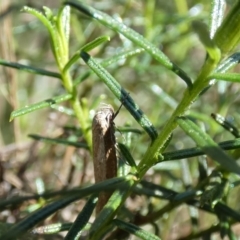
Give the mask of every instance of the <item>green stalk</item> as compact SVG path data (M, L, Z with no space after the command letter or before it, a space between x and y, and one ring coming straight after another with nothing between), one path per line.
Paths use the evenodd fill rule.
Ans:
M240 38L240 1L238 0L234 6L230 11L219 28L218 29L214 37L214 41L224 56L226 55L234 49L235 49L238 44L239 44Z
M208 86L209 82L207 78L215 68L217 64L217 60L213 60L208 58L205 63L200 74L191 89L188 88L186 89L182 100L174 112L164 128L153 143L149 148L141 161L138 166L139 172L139 177L142 178L145 174L148 169L158 161L158 156L161 152L161 150L173 131L177 126L176 117L183 116L185 112L191 105L195 100L200 93Z
M81 105L78 97L76 88L74 86L73 96L72 101L71 101L73 109L82 129L83 133L83 135L86 141L88 146L89 146L90 152L92 152L92 138L91 131L89 131L88 120L85 116L84 113L83 109Z
M84 136L88 146L89 146L90 152L92 148L92 142L91 131L89 131L88 121L87 116L85 116L84 112L79 99L77 90L77 86L73 84L73 82L69 72L69 70L68 70L64 72L63 69L61 71L63 83L66 90L70 93L71 93L72 97L71 101L72 105L75 115L79 122L83 132L83 136Z

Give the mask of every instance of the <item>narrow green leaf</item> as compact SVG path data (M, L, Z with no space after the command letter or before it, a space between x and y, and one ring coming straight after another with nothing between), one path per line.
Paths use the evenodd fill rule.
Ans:
M224 73L235 66L240 62L240 53L239 52L232 54L232 55L223 61L217 68L215 72L220 73Z
M44 234L53 234L58 233L62 231L67 231L71 228L72 224L73 223L54 223L56 224L51 224L42 226L35 228L31 231L31 233L36 235L39 234L43 235Z
M26 218L22 220L18 223L11 227L8 232L1 236L1 239L10 240L14 239L24 234L38 223L44 220L58 210L81 198L80 194L76 195L70 196L69 197L62 199L56 201L48 205L43 208L38 210Z
M136 48L136 49L120 52L109 58L105 59L101 62L101 65L104 67L106 67L110 65L118 62L121 61L121 62L126 60L130 57L137 55L145 51L143 48Z
M68 108L61 105L55 104L56 105L51 105L51 108L56 110L69 116L75 116L75 114L73 110L73 109Z
M185 131L186 134L190 136L205 153L214 160L227 170L235 173L240 174L240 168L234 159L233 159L229 156L214 142L210 136L205 133L193 122L187 118L185 117L178 117L177 122L181 128Z
M220 202L216 204L215 209L216 210L220 212L221 214L225 214L225 215L238 221L239 223L240 219L240 216L239 212L234 210L226 205Z
M226 5L225 0L212 0L211 3L211 7L210 24L210 38L212 39L214 36L218 28L221 24L223 19L225 7Z
M108 202L104 207L97 217L93 223L89 233L90 237L91 240L96 239L101 239L104 232L105 227L111 222L117 210L121 205L126 197L126 194L128 194L129 186L127 188L127 185L125 190L117 190L113 193Z
M50 20L47 18L50 18L50 14L52 17L52 13L50 9L45 7L46 11L44 12L47 13L47 17L45 16L40 12L34 9L27 6L24 6L22 10L23 11L27 12L33 15L39 19L45 26L49 31L52 28Z
M176 194L174 198L173 197L173 201L185 202L186 201L190 199L191 199L195 198L198 194L197 190L193 189L189 189L191 190L188 190L184 192Z
M58 32L61 39L62 44L64 49L64 55L67 56L69 55L68 48L69 43L70 25L70 7L66 6L65 6L61 8L58 13L57 18L56 25L57 23Z
M107 41L110 41L110 37L108 36L103 36L99 37L83 46L81 49L82 51L87 52L95 48L103 43Z
M237 53L232 54L231 56L226 59L224 59L222 63L219 65L218 65L216 70L211 74L210 75L207 79L210 80L210 85L214 84L216 81L216 79L221 80L224 80L224 78L222 79L220 74L219 76L218 74L222 73L222 74L226 72L235 66L240 62L240 53L237 52ZM216 78L215 80L214 78L214 74L215 74ZM227 75L226 78L228 78ZM222 76L225 77L224 75ZM219 79L217 78L220 77Z
M145 181L141 181L137 186L142 185L145 189L150 191L145 191L148 196L152 196L161 199L167 199L173 202L174 204L174 200L178 194L179 197L183 193L179 193L170 189L154 184L150 182ZM216 210L225 214L225 215L237 220L238 221L240 221L240 214L227 206L224 204L220 202L219 201L216 205L214 210ZM186 202L189 205L195 206L195 207L203 209L208 212L214 212L211 208L206 205L200 207L199 201L198 201L194 199L191 199ZM193 193L190 189L188 200L189 199L191 194L192 194L192 198L193 197L197 194Z
M181 159L199 156L206 154L200 149L202 148L196 147L198 148L194 148L184 149L176 151L166 152L162 154L159 161L161 162L164 161L168 161ZM226 141L219 143L219 147L223 149L224 150L231 150L240 148L240 138L234 140Z
M79 187L68 190L65 190L67 189L51 192L46 192L42 194L41 195L37 194L31 196L21 197L14 197L7 199L1 199L0 202L0 209L5 209L7 205L8 206L14 206L28 200L34 199L38 200L40 197L48 199L53 197L60 196L68 196L76 194L81 194L82 197L86 197L90 194L106 190L112 191L112 190L124 188L126 184L126 177L127 176L123 177L112 178L101 182L84 188Z
M59 96L49 99L33 104L29 106L27 106L18 110L13 111L10 116L10 121L11 121L15 118L37 110L40 109L50 106L54 104L58 103L71 99L72 95L70 94L66 94Z
M240 74L238 73L215 73L211 74L208 78L209 79L213 79L225 81L232 82L240 82Z
M120 143L118 143L118 147L119 147L121 153L131 167L132 169L132 173L136 173L137 171L137 166L130 152L129 151L129 150L124 144Z
M67 1L63 4L67 4L72 6L76 8L80 11L93 18L94 18L104 25L111 29L112 29L117 32L120 33L142 48L163 65L163 66L172 71L185 81L189 89L192 85L192 81L184 71L176 65L170 61L168 57L153 44L146 39L141 35L130 28L129 28L121 22L118 21L108 15L89 6L84 4L84 3L77 1Z
M134 185L136 181L136 177L132 175L128 175L126 178L127 182L126 181L125 187L115 191L112 195L107 203L102 210L98 215L98 216L93 223L89 233L90 235L90 239L92 240L97 239L101 239L101 238L105 231L105 229L110 222L111 222L117 211L124 202L128 195L130 190Z
M53 18L53 14L51 10L49 8L45 7L42 8L45 10L46 17L40 12L32 8L25 6L23 9L23 11L27 12L33 15L39 19L47 29L51 37L51 44L52 50L57 61L59 62L58 55L57 51L56 53L56 48L58 52L59 50L60 49L56 47L59 47L58 40L58 34L56 30L52 24L51 20Z
M122 133L132 133L139 134L139 135L143 134L143 131L139 129L135 128L127 127L117 127L118 130Z
M144 195L154 197L161 199L165 199L170 201L173 200L177 193L171 189L155 184L151 182L145 181L147 180L143 180L134 188L134 192L140 195Z
M213 208L214 208L217 203L227 196L229 191L230 185L228 180L224 178L223 177L221 173L216 171L213 171L211 175L209 177L209 181L204 190L201 196L200 203L201 201L201 205L205 204L206 203L210 205L212 209Z
M116 226L121 229L130 233L140 238L140 239L147 240L151 239L152 240L161 240L160 238L153 234L148 231L144 230L137 226L133 224L125 222L119 219L114 219L113 221Z
M217 45L218 47L221 51L223 56L224 56L236 48L236 47L239 43L240 39L240 1L236 1L236 3L228 13L220 27L218 29L214 37L214 41Z
M43 9L46 17L51 23L53 21L54 15L51 9L45 6L43 6Z
M22 9L25 11L33 15L39 19L44 25L47 29L49 33L51 42L51 47L58 65L60 68L61 69L63 68L66 62L67 57L64 53L63 55L63 46L61 41L59 40L61 39L57 30L56 26L52 24L54 24L54 22L52 22L47 18L52 18L51 13L52 15L51 10L46 7L44 7L45 12L48 16L49 17L46 17L40 12L32 8L26 6Z
M212 113L211 116L216 122L229 132L234 136L234 137L239 138L240 136L239 132L236 126L235 126L229 121L225 118L219 114L216 114Z
M87 52L95 48L105 42L110 40L111 39L107 36L102 36L100 37L99 37L88 43L78 50L71 58L67 63L64 68L63 71L64 72L66 72L80 57L80 52L82 51Z
M107 70L106 70L99 64L89 55L85 52L81 52L81 56L86 63L96 74L107 86L115 96L119 99L132 115L144 130L148 133L152 140L156 139L157 133L157 132L153 125L147 117L140 109L139 107L130 96L114 78L110 74Z
M121 52L115 55L114 56L104 60L100 63L103 67L106 67L110 65L118 62L119 61L123 61L132 56L139 54L144 51L144 49L138 48L137 49L126 51ZM92 72L93 71L90 71L86 72L82 75L76 79L74 81L74 85L77 85L85 80L85 79L89 77ZM79 56L78 57L79 59Z
M45 137L34 134L29 134L28 136L36 140L42 141L47 143L56 144L61 144L69 146L73 146L78 148L82 148L89 149L87 145L84 143L79 142L69 141L66 139L58 139L58 138L56 139Z
M41 75L48 76L61 79L61 75L59 73L53 72L38 68L21 64L15 62L11 62L0 59L0 65L1 65L17 69L22 71L26 71L27 72Z
M89 220L92 214L97 202L97 197L93 195L94 196L91 196L82 210L77 217L67 234L64 239L65 240L77 240L79 237L82 229L85 227Z
M195 32L197 33L200 40L205 47L205 48L207 51L210 58L217 62L220 60L221 54L221 53L217 46L214 42L210 37L210 35L206 25L201 22L197 21L194 21L192 24Z

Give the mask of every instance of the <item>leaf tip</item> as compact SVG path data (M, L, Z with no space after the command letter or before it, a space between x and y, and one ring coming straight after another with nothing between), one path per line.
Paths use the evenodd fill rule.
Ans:
M11 113L9 120L9 122L12 122L13 118L14 120L14 115L13 117Z
M86 52L85 51L81 51L80 54L81 58L86 62L88 62L90 58L90 55Z
M27 6L25 6L20 9L21 12L28 11L29 9L29 7Z

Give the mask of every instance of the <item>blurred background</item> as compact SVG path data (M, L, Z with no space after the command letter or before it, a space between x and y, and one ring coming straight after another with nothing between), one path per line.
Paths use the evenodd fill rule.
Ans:
M42 109L9 121L11 112L22 107L66 93L59 79L38 75L0 66L0 194L2 198L50 190L69 188L94 182L93 175L92 158L87 150L59 144L51 144L31 139L28 134L36 134L51 138L59 138L82 142L80 127L69 109L68 115L58 107ZM206 56L204 48L193 30L191 23L194 19L208 24L211 5L211 1L203 0L136 1L132 0L124 1L93 1L87 0L86 3L119 19L142 35L158 47L175 63L180 67L194 80L198 74ZM147 53L143 52L137 55L110 65L107 69L127 91L160 132L181 99L186 85L181 79L163 67ZM20 10L26 5L42 11L43 6L50 8L55 14L63 1L41 1L11 0L0 2L0 58L6 60L57 72L58 70L51 50L48 33L42 23L33 16ZM225 117L239 128L239 84L218 82L195 102L188 114L197 119L208 134L218 142L234 139L232 135L219 126L211 117L211 113L218 113ZM70 57L82 46L100 36L110 36L110 41L94 49L90 54L101 61L120 53L137 47L127 39L76 11L72 11L70 39ZM188 184L193 186L198 177L197 161L170 161L155 167L147 173L146 180L180 191ZM79 98L89 107L89 127L94 113L100 102L112 104L116 110L121 104L93 73L89 78L79 85ZM159 226L166 226L160 230L162 239L179 239L191 231L189 209L185 206L181 206L159 220ZM39 202L27 202L19 207L0 212L0 221L14 223L33 210L39 207ZM131 134L131 152L137 162L151 143L145 132L143 135ZM180 129L176 129L167 151L196 146ZM57 221L72 221L80 210L84 201L80 202L65 209L60 213L48 220L49 223ZM115 122L119 128L126 126L142 129L123 107ZM156 208L161 208L167 202L135 196L132 206L133 211L138 211L140 206L151 202ZM200 229L205 229L217 221L215 217L200 211ZM238 210L239 191L236 187L231 193L230 207ZM89 69L79 60L72 71L75 78ZM235 1L227 1L226 13ZM125 137L117 133L120 142ZM240 229L236 226L235 232L240 235ZM62 106L69 108L69 103L63 103ZM239 71L239 67L235 67L234 72ZM139 204L139 208L134 205L134 201ZM184 168L184 164L189 166Z

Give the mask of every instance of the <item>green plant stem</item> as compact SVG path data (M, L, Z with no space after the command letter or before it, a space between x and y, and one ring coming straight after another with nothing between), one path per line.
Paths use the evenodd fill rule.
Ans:
M89 128L87 119L85 117L84 112L82 108L78 97L77 94L74 94L74 97L72 99L72 105L76 116L81 126L83 133L84 136L88 146L89 146L90 151L92 152L92 140L91 131L89 131ZM76 88L75 91L76 93Z
M72 95L71 103L76 117L78 121L79 122L83 132L83 136L84 136L88 146L89 146L90 152L92 149L92 142L91 131L89 131L88 120L84 113L79 99L77 90L77 86L73 84L73 81L70 75L70 74L69 70L65 71L64 72L64 68L60 68L59 66L59 71L61 72L62 80L62 82L66 91Z
M141 161L138 166L139 172L139 177L142 178L148 169L157 162L158 156L161 152L161 148L162 148L172 132L177 126L176 117L183 116L185 112L191 105L195 100L200 93L208 86L209 82L207 78L215 68L218 60L215 61L209 58L208 58L205 63L196 81L191 89L186 89L182 100L174 112L164 128L157 138L149 148Z
M74 92L73 82L70 75L69 71L64 72L62 68L61 70L59 67L59 69L61 72L63 83L64 87L68 93L73 94Z
M57 57L62 60L61 64L58 64L59 68L59 70L61 73L62 78L62 82L66 91L72 95L71 103L76 117L82 129L83 135L91 152L92 148L92 142L91 131L89 131L88 120L88 115L87 117L84 113L83 108L80 102L80 100L78 96L77 85L74 85L73 81L70 74L70 69L69 67L66 71L65 68L66 64L67 66L68 61L68 57L67 51L59 51L60 56Z
M60 72L61 70L62 81L65 88L67 92L71 94L72 96L71 102L75 115L79 122L83 132L83 136L84 136L88 146L89 146L90 152L92 149L92 142L91 131L89 131L88 120L87 116L85 115L79 99L77 90L77 86L73 84L72 78L71 78L69 70L65 71L64 72L64 68L59 68Z
M79 99L77 89L75 84L74 86L72 79L71 79L69 71L65 71L67 72L62 72L62 77L64 86L67 91L72 94L72 98L71 101L74 112L78 121L79 122L83 132L83 134L88 145L90 150L92 149L92 143L91 136L91 132L89 131L88 120L84 114L84 112L83 110Z

